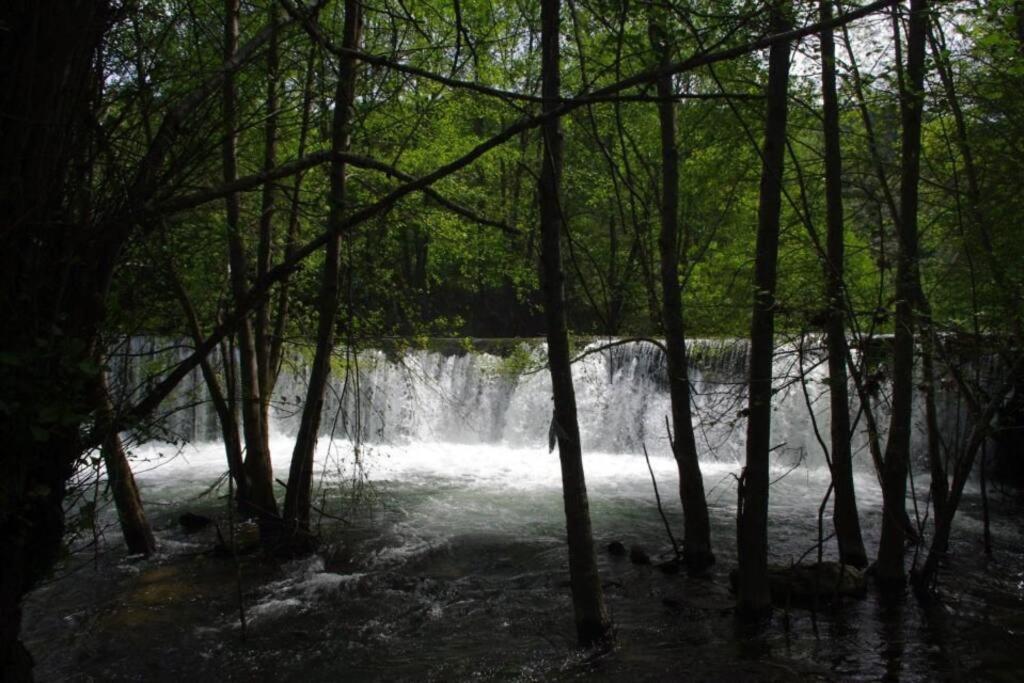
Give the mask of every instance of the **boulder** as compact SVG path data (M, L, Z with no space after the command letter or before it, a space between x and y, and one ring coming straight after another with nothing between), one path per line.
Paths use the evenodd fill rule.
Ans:
M795 602L813 602L815 598L824 601L837 597L863 597L866 593L866 580L863 572L851 566L833 562L823 562L809 565L799 565L792 567L769 566L769 580L774 602L785 602L788 598Z
M193 533L204 529L212 524L213 520L207 516L186 512L178 517L178 523L186 533Z
M624 557L627 553L626 548L622 542L616 540L609 543L606 548L609 554L616 557Z
M681 562L676 559L672 559L658 564L655 566L664 573L670 575L675 575L680 573L682 566Z
M829 602L838 597L851 597L862 598L866 593L866 580L864 572L848 565L830 561L826 562L791 566L779 565L768 565L769 584L773 603L779 606L789 605L807 607ZM738 579L738 572L735 568L730 574L730 582L735 590Z
M651 564L651 558L643 547L638 545L635 545L631 547L629 555L630 561L635 564L642 565L647 565Z

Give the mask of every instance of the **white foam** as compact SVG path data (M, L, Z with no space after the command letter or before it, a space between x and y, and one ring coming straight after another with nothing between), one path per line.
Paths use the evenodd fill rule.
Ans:
M306 603L296 598L289 598L279 599L271 598L258 603L247 608L246 613L247 624L262 624L274 620L302 609Z

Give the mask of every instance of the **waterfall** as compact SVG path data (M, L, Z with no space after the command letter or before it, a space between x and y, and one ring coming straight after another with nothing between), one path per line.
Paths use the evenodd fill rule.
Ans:
M325 435L371 443L399 445L409 443L498 444L510 447L547 448L552 409L544 343L525 340L503 351L456 348L391 351L370 348L353 354L340 350L325 402L322 429ZM670 456L666 418L670 413L665 357L658 346L647 341L615 342L603 339L578 349L573 372L584 451L638 454L645 445L653 457ZM701 460L731 464L743 462L745 449L745 401L746 341L731 339L695 339L688 342L694 429ZM803 342L782 343L775 356L776 393L773 405L773 459L780 465L825 462L815 431L827 442L829 433L827 370L820 337L806 337ZM198 368L164 403L161 416L146 437L197 442L219 439L219 426ZM152 337L133 337L111 354L111 375L122 397L140 396L163 372L190 352L186 345ZM286 363L272 399L272 430L281 437L297 431L308 371L303 355L296 353ZM962 411L951 392L940 393L943 423L953 430ZM868 461L862 418L854 435L854 453L864 467ZM874 405L881 426L888 422L884 399ZM923 451L923 420L919 417L915 438ZM850 413L856 418L859 407L854 400ZM879 395L888 393L883 380Z

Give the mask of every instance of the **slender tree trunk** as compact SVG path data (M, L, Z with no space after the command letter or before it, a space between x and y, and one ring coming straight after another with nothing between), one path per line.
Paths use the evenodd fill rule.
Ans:
M105 372L101 372L98 382L98 401L97 422L101 429L107 429L101 449L102 455L125 543L130 553L149 555L155 551L155 540L150 526L146 517L139 492L119 434L115 428L107 428L102 425L113 425L115 412L110 396L107 378Z
M281 283L278 289L276 310L268 363L271 375L276 379L280 371L284 347L285 330L289 315L289 286L290 280L286 278ZM305 156L311 116L316 51L315 47L310 49L307 59L306 72L304 83L301 119L296 157L300 158ZM288 223L284 248L284 260L292 258L299 229L300 203L304 173L296 173L294 180L290 202Z
M679 216L679 174L676 144L676 115L674 102L670 99L673 94L672 76L660 78L657 84L661 141L661 169L662 175L661 230L659 238L664 331L665 331L673 432L671 445L679 472L679 491L684 513L684 556L689 572L701 572L714 563L707 505L692 423L687 354L679 272L680 245ZM652 20L651 32L655 50L660 52L663 65L671 62L671 51L656 37L659 29Z
M1018 52L1024 55L1024 1L1020 0L1015 0L1013 8L1016 21L1016 38L1018 42Z
M269 9L268 24L273 31L267 50L266 119L264 125L264 156L263 171L270 171L276 166L279 107L278 87L279 73L278 42L280 7L274 2ZM271 364L272 346L270 312L270 302L269 297L257 307L254 333L256 348L257 375L259 384L261 423L264 450L269 453L269 417L270 403L276 379L276 366ZM265 182L262 190L256 270L257 278L263 278L270 269L276 196L275 181Z
M922 291L919 296L919 321L922 327L921 342L921 351L923 382L925 401L927 446L929 459L931 500L936 519L944 514L949 495L948 477L944 461L936 400L934 357L936 340L931 321L930 307Z
M846 27L844 25L844 42L852 68L854 92L866 136L873 169L880 185L887 209L893 224L898 231L901 220L896 198L886 173L857 65ZM928 447L932 478L933 502L937 515L947 496L945 468L942 462L933 383L933 379L925 382L926 416ZM928 302L917 280L916 306L923 331L921 349L923 372L926 378L934 378L934 333L931 326L931 316ZM874 430L870 444L880 482L884 481L884 471L883 458L877 430ZM912 543L918 540L917 528L904 509L903 519L907 537ZM865 412L865 416L873 419L873 415L862 395L861 399ZM897 44L897 57L902 52Z
M767 524L774 339L774 317L780 223L782 179L786 133L790 46L787 41L771 46L769 57L769 77L766 95L767 105L759 204L753 307L750 338L749 399L747 437L747 457L740 485L737 545L739 566L737 611L745 617L760 617L771 610L767 570ZM772 31L781 33L790 27L788 2L778 1L772 7Z
M927 449L931 479L930 484L931 498L936 520L942 515L949 496L948 479L944 463L936 402L934 357L938 341L933 324L931 306L922 286L919 267L915 264L913 271L914 275L915 301L915 322L918 328L920 347L922 378L921 386L924 393ZM925 33L929 33L926 24Z
M826 212L827 218L827 251L826 294L829 307L826 335L828 358L830 395L832 476L835 490L834 522L841 562L860 568L868 564L861 532L853 483L848 381L846 366L848 353L845 324L844 213L842 195L842 161L840 141L839 112L836 85L834 30L827 28L821 32L822 66L822 87L824 115ZM824 24L832 20L832 0L823 0L820 4L820 19Z
M337 312L340 302L340 261L341 227L346 213L346 163L336 160L331 162L328 228L331 235L325 248L325 261L319 297L317 343L299 429L292 457L284 509L286 531L291 537L288 544L292 549L303 550L308 543L313 464L323 406L324 395L331 371L330 364L334 347ZM336 90L331 149L336 152L347 152L350 146L351 123L358 63L354 57L345 56L341 60ZM358 49L362 30L362 7L359 0L346 0L343 33L343 48Z
M1013 385L1012 380L1006 382L991 395L984 407L978 404L975 397L968 396L973 414L974 424L962 451L952 467L952 484L946 506L942 515L936 517L934 535L925 561L921 568L912 578L913 583L916 591L925 591L932 586L938 570L938 564L947 549L954 518L965 487L972 471L978 454L991 434L993 419ZM1011 377L1021 370L1024 360L1017 360L1011 372ZM969 392L961 382L960 387Z
M979 466L980 491L982 502L983 526L983 540L985 553L987 557L992 557L993 551L992 544L990 508L988 495L987 478L988 453L986 444L983 444L981 459Z
M554 116L543 125L542 132L544 146L541 172L538 184L540 202L541 252L541 275L547 331L548 352L554 404L553 428L556 432L561 466L569 555L569 567L577 635L581 646L602 642L611 636L610 622L605 605L594 549L573 383L566 316L560 240L563 222L560 200L560 182L562 167L562 141L560 119ZM545 111L555 110L560 92L560 57L559 52L560 0L546 0L542 4L542 91Z
M200 361L200 367L219 421L230 475L235 483L236 500L241 501L247 500L247 478L245 474L241 441L236 413L231 401L226 397L216 373L209 360L207 356ZM185 315L187 325L194 344L197 348L203 344L204 338L194 307L176 272L172 269L169 275L173 288ZM227 384L231 386L233 379L229 361L225 359L224 365Z
M879 586L888 591L903 591L906 579L904 552L906 530L904 522L907 472L909 464L913 394L914 332L914 308L917 300L918 200L918 183L920 171L921 126L923 103L924 57L927 17L927 0L911 0L907 48L906 86L901 95L901 112L902 132L899 243L897 260L895 333L893 342L892 407L889 433L885 454L883 487L885 491L882 530L878 556L876 576Z
M263 425L256 347L251 323L247 318L239 325L238 334L240 389L240 404L246 453L244 465L247 479L247 498L242 501L244 511L257 517L260 523L261 537L268 542L278 512L273 486L273 473ZM245 300L248 288L248 268L240 216L240 198L237 192L226 196L226 211L232 294L237 305ZM222 152L224 181L229 184L237 178L236 145L238 116L236 84L233 74L228 74L223 81L223 114L224 136ZM238 48L240 0L225 0L225 61L232 60Z
M929 27L929 36L933 58L954 120L954 140L961 155L964 174L967 186L965 195L968 216L976 237L990 268L993 279L1000 293L1000 303L1009 317L1013 331L1018 340L1024 340L1024 326L1021 321L1020 288L1015 277L1006 272L1006 268L997 256L992 239L992 222L985 209L982 199L982 188L973 148L968 137L967 124L956 88L948 55L944 48L945 41L940 25L936 24ZM1024 29L1024 14L1019 14L1018 32ZM1016 3L1015 7L1019 9L1024 3Z

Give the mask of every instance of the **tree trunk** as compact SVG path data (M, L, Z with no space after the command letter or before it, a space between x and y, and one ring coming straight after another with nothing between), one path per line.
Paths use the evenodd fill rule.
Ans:
M258 518L263 540L268 542L278 511L273 486L273 475L269 451L266 447L255 340L251 323L247 318L238 327L240 391L240 404L246 453L244 465L247 479L247 498L242 500L243 511ZM237 192L226 196L226 212L232 293L237 306L244 302L248 289L248 268L240 216L240 198ZM222 149L224 182L230 183L236 180L237 96L234 74L228 73L223 80L223 116L224 136ZM240 0L225 0L225 62L233 59L238 47Z
M10 0L0 3L0 83L0 216L0 301L3 307L4 331L0 384L4 389L4 414L0 422L0 560L0 676L13 683L32 680L32 659L20 641L22 598L51 570L61 553L64 524L62 505L66 481L81 453L81 423L73 416L95 414L98 333L107 285L119 244L91 231L83 222L89 210L69 207L69 197L79 192L76 161L88 155L90 128L100 81L95 60L110 20L109 4L99 0Z
M235 483L236 501L248 500L247 488L248 482L245 474L242 449L235 407L230 397L233 393L226 396L207 356L200 361L200 367L219 421L230 475ZM193 304L176 273L172 268L169 274L172 286L183 310L193 342L197 348L203 344L204 338ZM233 385L233 374L230 369L231 363L225 354L224 365L226 380L229 386Z
M679 491L684 514L684 557L689 572L701 572L714 563L707 505L692 423L687 354L679 274L680 243L679 226L679 177L675 111L672 77L667 75L657 81L661 143L662 199L661 204L661 229L659 237L663 316L671 405L673 435L671 445L679 472ZM662 64L670 63L671 53L667 46L656 38L659 28L652 21L651 34L655 50L660 52Z
M257 373L259 384L261 422L264 450L269 452L269 417L270 403L277 375L277 367L271 364L272 346L270 312L270 297L257 306L254 332L256 349ZM268 21L273 33L268 45L266 61L267 72L266 117L264 125L264 156L263 171L269 171L276 166L277 144L277 131L279 111L278 83L279 75L278 43L280 7L275 3L270 6ZM264 277L270 268L273 239L273 223L276 206L276 189L274 180L264 183L262 191L256 270L257 279Z
M1024 1L1020 0L1015 0L1013 8L1016 21L1016 38L1018 42L1018 52L1024 54Z
M852 67L853 89L864 128L873 169L882 191L884 202L893 223L898 228L901 221L899 209L887 175L875 133L851 43L844 27L845 45ZM943 505L946 498L946 479L941 458L939 436L936 420L934 389L932 380L925 379L926 418L929 457L931 466L933 494L932 499L937 512ZM920 283L915 274L916 304L924 333L922 339L922 367L925 378L934 378L933 365L933 331L931 327L929 306L926 298L920 288ZM869 443L884 496L884 467L877 427L872 429ZM905 509L902 516L906 537L915 543L919 538L916 526ZM860 386L858 386L865 417L873 420L873 414ZM902 50L897 42L896 54L898 58ZM854 372L855 382L860 380ZM956 113L955 103L953 109Z
M289 279L285 278L281 281L277 294L277 303L268 362L271 375L276 380L280 369L283 355L285 330L290 311L289 300ZM301 158L305 155L311 115L316 52L315 47L310 49L307 59L298 143L296 157ZM289 210L289 215L284 247L284 259L289 260L293 255L299 228L301 190L304 174L300 172L295 175Z
M149 555L155 551L155 542L151 528L146 517L139 492L119 434L115 428L108 428L103 425L113 425L115 412L110 396L108 384L105 372L101 372L98 382L98 399L97 426L101 429L106 429L101 451L125 543L130 553Z
M923 386L925 401L927 446L931 480L930 484L931 500L936 520L944 514L949 495L949 484L944 459L936 402L935 373L934 362L936 339L931 319L930 306L923 293L919 292L919 320L922 326L921 347Z
M284 508L286 546L294 550L306 550L309 545L309 526L313 464L323 406L324 395L329 377L337 323L336 315L340 301L340 247L346 207L346 163L334 159L331 163L328 229L330 237L325 247L325 260L319 296L317 343L299 429L292 457ZM347 152L350 146L351 123L358 63L354 57L344 56L341 60L335 95L335 105L332 132L332 152ZM359 0L346 0L343 33L343 47L355 50L359 48L362 26L362 7Z
M770 48L765 131L760 188L753 306L750 339L749 397L746 464L742 475L739 496L737 547L739 564L737 596L737 610L742 616L756 618L771 611L767 571L767 523L774 339L774 317L780 223L782 180L786 134L790 44L780 41ZM788 2L778 1L772 7L772 31L781 33L790 27Z
M845 324L844 216L842 194L842 162L840 140L839 113L836 88L835 51L834 36L831 28L825 28L821 34L825 156L825 176L827 235L826 294L829 307L826 334L829 374L831 426L831 464L835 495L834 522L841 562L860 568L867 566L867 558L861 532L853 483L848 384L846 365L848 353ZM820 7L820 21L826 23L832 20L832 0L822 0Z
M915 590L919 592L925 591L932 586L938 570L938 564L947 549L953 522L959 503L978 454L991 434L993 419L1013 385L1013 381L1007 381L988 398L988 402L983 408L975 402L972 408L974 423L966 443L953 468L953 480L948 500L942 515L937 516L935 520L935 532L925 561L920 570L912 578ZM1013 375L1019 372L1024 361L1018 360L1012 370ZM960 384L962 391L966 388Z
M554 404L553 428L557 436L562 476L569 556L570 579L578 641L582 646L603 642L611 636L610 621L606 609L594 550L573 383L566 316L560 239L563 223L560 199L560 182L562 166L562 143L560 119L553 116L542 125L543 159L538 185L540 203L541 251L541 275L547 331L548 353ZM560 0L546 0L542 5L542 90L544 111L556 110L560 89L560 57L559 52Z
M901 95L901 113L902 131L899 246L897 259L895 328L893 345L892 400L891 418L884 465L884 503L882 531L878 556L876 578L880 587L888 591L902 592L906 581L904 557L906 480L909 463L913 395L914 331L914 309L917 298L918 238L917 224L924 72L924 53L927 17L927 0L911 0L907 47L907 83Z

